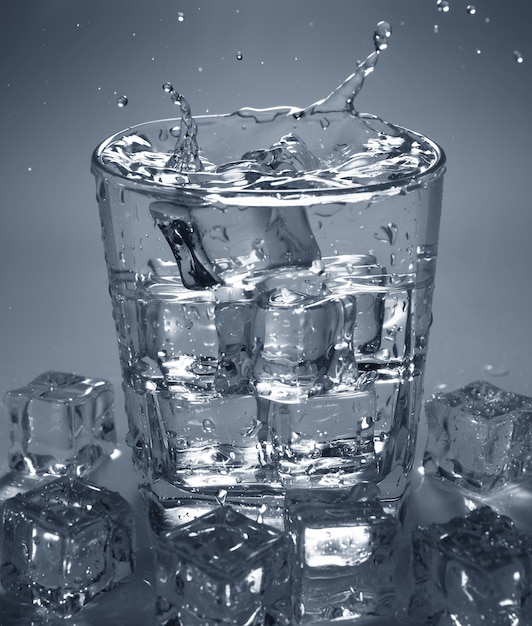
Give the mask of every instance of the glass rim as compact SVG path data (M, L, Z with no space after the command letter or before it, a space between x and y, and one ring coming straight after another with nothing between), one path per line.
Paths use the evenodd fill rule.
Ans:
M91 171L94 176L99 176L120 186L140 192L160 194L164 196L171 195L177 189L185 189L188 195L199 195L206 198L214 196L222 200L230 197L233 202L239 198L248 203L252 198L262 199L273 196L280 201L284 200L289 201L305 196L312 196L312 203L319 203L319 197L328 202L335 196L341 196L344 202L347 195L359 198L385 192L392 193L399 193L404 190L409 191L419 188L440 177L446 172L446 154L440 145L423 134L393 123L393 126L415 137L432 149L436 158L432 164L415 176L407 175L383 182L329 187L286 188L272 189L251 189L223 186L202 187L196 184L187 185L169 184L153 181L132 179L121 173L111 170L101 159L102 153L111 143L128 135L146 128L164 124L176 126L182 121L178 118L165 118L147 121L127 127L109 136L98 144L91 155ZM194 116L195 121L200 125L201 123L229 117L234 114ZM286 106L287 112L291 108Z

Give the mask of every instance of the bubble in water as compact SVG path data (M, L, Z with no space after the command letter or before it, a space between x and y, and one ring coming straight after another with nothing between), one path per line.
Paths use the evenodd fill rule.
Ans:
M476 7L473 5L467 5L466 10L469 15L473 15L476 14Z
M520 51L516 50L514 50L513 55L516 62L520 64L523 63L524 60L522 55Z
M120 108L126 107L128 103L128 99L124 94L117 99L117 106Z
M450 3L446 0L437 0L438 11L443 12L449 12L450 8Z
M243 55L241 51L238 51L236 54L236 56L237 60L241 60L243 59Z
M182 12L178 12L177 17L177 18L179 22L183 22L185 18L184 13Z
M166 93L171 93L174 89L173 90L173 85L169 82L165 82L162 86L163 91Z

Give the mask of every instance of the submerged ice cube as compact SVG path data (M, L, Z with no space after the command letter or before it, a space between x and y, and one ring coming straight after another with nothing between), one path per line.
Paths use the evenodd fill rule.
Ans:
M524 476L532 467L532 398L505 391L487 382L478 381L452 392L435 394L426 403L426 414L429 433L423 462L427 473L435 473L454 482L464 488L480 493L487 493Z
M292 402L319 390L329 388L334 384L350 384L355 380L357 371L353 349L352 338L356 315L356 303L354 298L349 296L333 296L327 288L320 273L307 271L280 273L277 277L266 280L258 289L262 292L257 301L257 308L254 321L255 354L254 373L259 394L270 399Z
M384 513L378 498L378 489L368 484L354 486L350 491L333 489L308 490L296 489L287 492L285 507L286 523L292 542L289 555L292 606L295 623L301 624L389 615L395 610L395 542L399 524L393 517Z
M5 501L2 522L2 547L0 581L5 592L19 595L22 599L47 608L65 617L72 615L99 593L112 588L122 579L133 572L135 533L132 508L118 493L86 483L81 478L68 476L60 478Z
M281 403L273 401L269 402L269 420L274 446L274 457L276 470L285 486L309 486L314 485L340 487L375 478L377 470L374 448L373 427L375 417L376 403L374 388L362 391L332 391L322 395L312 396L298 403Z
M208 288L216 284L222 284L236 275L246 275L287 266L308 267L321 255L310 226L304 207L244 206L240 209L227 211L225 207L205 204L187 197L187 205L157 201L150 204L150 210L155 222L164 235L179 266L183 283L186 287L194 289Z
M89 378L68 373L49 371L39 376L26 386L6 392L3 401L10 415L11 443L9 455L9 464L12 469L38 474L49 474L60 475L66 473L84 474L114 450L116 443L113 402L114 394L111 383L102 379Z
M232 394L224 396L211 392L185 395L163 391L140 395L126 390L126 400L130 411L136 415L148 415L153 416L145 426L146 430L138 433L134 446L144 448L144 453L152 455L150 459L137 458L137 463L152 467L152 480L162 476L172 484L192 489L215 490L221 487L264 483L271 475L271 445L268 440L264 403L252 394ZM135 453L142 456L142 448Z
M182 626L213 626L223 624L249 626L262 624L265 612L265 600L280 576L286 559L286 548L285 539L281 532L243 516L225 505L159 537L157 544L157 582L159 621L164 624L178 623Z
M424 527L419 525L413 534L413 578L414 585L409 607L409 614L416 624L466 624L470 626L508 626L532 623L532 541L530 537L518 531L510 518L498 514L485 505L464 517L457 517L444 524L434 524Z

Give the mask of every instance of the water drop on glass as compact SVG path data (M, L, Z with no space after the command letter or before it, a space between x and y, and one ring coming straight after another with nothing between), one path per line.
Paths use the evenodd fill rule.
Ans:
M122 96L120 96L117 100L117 105L120 109L121 108L125 107L128 103L128 98L124 95Z
M177 17L177 18L179 22L183 22L185 18L184 13L182 12L178 12Z
M173 85L169 82L165 82L162 86L163 91L166 93L171 93L174 89L173 90Z
M202 425L202 429L203 427L204 432L213 432L215 429L215 425L213 421L209 419L204 419Z
M236 55L237 60L241 60L243 59L243 55L241 51L238 51Z
M466 10L469 15L473 15L476 14L476 7L473 5L467 5Z
M513 55L516 62L520 64L523 63L524 59L520 51L516 50L514 50Z

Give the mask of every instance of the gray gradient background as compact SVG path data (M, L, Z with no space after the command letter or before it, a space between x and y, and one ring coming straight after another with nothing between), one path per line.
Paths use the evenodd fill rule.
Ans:
M242 106L307 105L333 90L372 49L372 33L378 20L388 20L394 29L390 45L360 96L356 107L426 134L443 146L448 158L432 331L425 389L428 396L441 384L453 388L482 377L508 389L532 396L532 346L530 336L532 301L532 211L529 188L532 177L532 69L531 4L529 0L474 0L478 12L468 16L464 0L450 0L450 12L439 12L435 0L23 0L0 0L0 126L1 130L0 185L0 393L22 385L49 368L108 378L115 383L121 439L125 431L119 367L93 181L89 171L90 153L101 139L131 124L175 114L160 85L169 80L189 98L194 114L228 112ZM7 417L0 414L0 454L5 458ZM124 93L130 103L120 110L115 100ZM513 49L522 51L524 63L514 61ZM485 368L492 365L501 376L493 376Z

